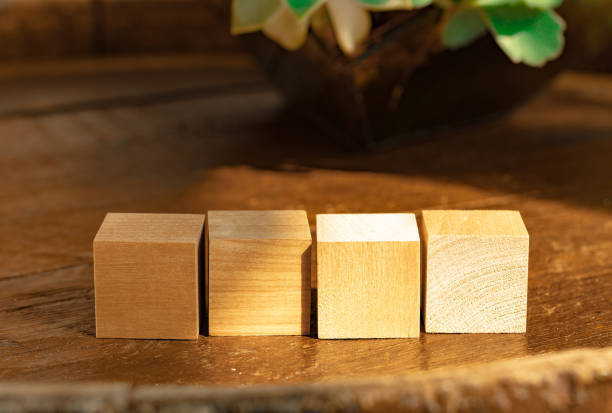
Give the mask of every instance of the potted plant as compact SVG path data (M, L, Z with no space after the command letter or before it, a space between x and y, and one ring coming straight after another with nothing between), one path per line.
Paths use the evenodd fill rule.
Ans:
M561 68L561 64L544 65L559 57L563 49L565 23L555 10L563 0L232 0L232 30L235 35L259 31L274 42L263 40L263 36L252 36L248 40L267 70L281 87L296 110L342 141L352 146L371 147L502 112L534 93Z

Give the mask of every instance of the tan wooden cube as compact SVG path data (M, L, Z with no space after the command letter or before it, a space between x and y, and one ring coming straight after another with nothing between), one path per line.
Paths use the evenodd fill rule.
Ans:
M200 245L205 219L204 215L160 214L136 214L108 213L94 240L94 269L96 336L100 338L195 339L199 336L199 290Z
M519 211L472 211L449 210L445 211L423 211L423 233L425 246L423 311L426 332L437 333L521 333L526 331L529 243L529 236Z
M420 243L418 230L414 214L326 214L317 216L317 290L318 312L318 337L328 339L357 338L397 338L418 337L420 332Z
M206 284L207 288L207 308L210 336L255 335L307 335L310 331L310 258L312 241L306 211L209 211L206 224L207 258Z

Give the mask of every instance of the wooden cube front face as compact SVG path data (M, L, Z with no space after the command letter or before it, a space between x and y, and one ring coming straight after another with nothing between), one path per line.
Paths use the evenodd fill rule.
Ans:
M100 338L183 339L196 339L199 334L199 247L205 216L196 215L125 214L108 214L94 242L94 271L96 323L96 336Z
M207 244L208 256L207 284L209 335L214 336L257 335L307 335L310 331L310 284L311 236L305 211L209 211L207 226Z
M425 241L424 299L423 304L425 331L432 333L521 333L526 331L529 237L519 213L515 211L423 211L423 226Z
M318 337L324 339L374 338L399 338L418 337L420 332L420 243L414 214L339 214L317 216L317 291L318 313Z

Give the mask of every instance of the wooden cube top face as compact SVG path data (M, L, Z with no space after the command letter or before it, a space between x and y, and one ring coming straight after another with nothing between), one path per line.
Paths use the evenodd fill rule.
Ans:
M209 211L207 222L208 269L207 274L209 335L214 336L265 335L304 335L310 333L310 267L311 235L305 211Z
M317 216L317 253L318 337L324 339L363 338L395 338L418 337L420 330L420 242L414 214L331 214Z
M279 211L208 211L209 239L233 239L238 240L259 239L282 240L306 240L311 241L311 235L306 212L302 210L283 210Z
M491 236L514 237L528 237L528 233L522 219L519 211L491 210L427 210L422 212L423 216L424 228L429 236Z
M204 221L204 215L142 214L108 214L94 242L94 274L96 318L96 335L100 338L185 339L196 339L199 334L199 248Z
M386 242L419 241L419 233L414 214L382 214L323 214L317 215L317 242Z
M529 236L518 211L423 211L423 230L425 241L424 313L425 331L435 333L520 333L526 330Z
M105 218L93 242L109 241L126 242L150 242L173 243L190 243L199 242L204 224L204 215L192 214L152 214L130 213L108 213Z

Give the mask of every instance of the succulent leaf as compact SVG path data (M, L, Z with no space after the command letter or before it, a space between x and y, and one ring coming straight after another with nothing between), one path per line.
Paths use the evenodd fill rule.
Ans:
M296 50L304 44L307 35L309 22L308 19L300 19L296 16L291 8L286 3L281 3L281 5L271 18L268 19L262 28L263 33L268 37L283 47L289 50Z
M451 49L459 48L467 45L486 33L487 27L479 9L475 8L462 8L455 11L447 23L444 29L442 39L445 46Z
M530 7L537 8L555 8L559 6L563 3L563 0L524 0L525 4Z
M232 34L240 34L260 30L264 24L279 8L281 0L233 0L232 7Z
M563 2L563 0L476 0L474 4L478 6L486 7L493 6L502 6L521 5L525 5L532 8L544 9L548 9L553 8L560 6Z
M309 16L316 8L318 6L324 2L324 0L285 0L287 4L290 8L295 14L299 18L303 18Z
M354 53L359 45L366 39L370 32L371 28L371 18L369 13L359 2L352 0L327 0L327 8L329 12L336 39L339 46L345 54L350 55Z
M563 48L565 23L553 10L564 0L436 0L439 7L458 7L444 28L442 39L446 47L453 49L466 45L485 33L488 28L501 48L513 62L539 66L559 56ZM233 0L232 15L232 33L237 34L259 30L287 49L294 50L300 47L306 39L311 18L320 7L325 4L339 47L348 55L354 54L370 33L372 22L368 10L413 9L430 5L435 0Z
M523 5L513 6L484 7L483 12L498 44L514 63L523 63L533 66L541 67L548 61L558 57L562 51L564 44L563 32L565 28L565 24L561 17L552 10L543 10L529 8Z
M433 0L354 0L360 3L365 7L370 10L386 10L405 9L409 9L423 7L431 4Z
M389 5L389 3L398 3L391 0L357 0L365 6L378 7L384 7Z
M415 8L419 8L427 6L433 3L433 0L411 0L412 7Z

